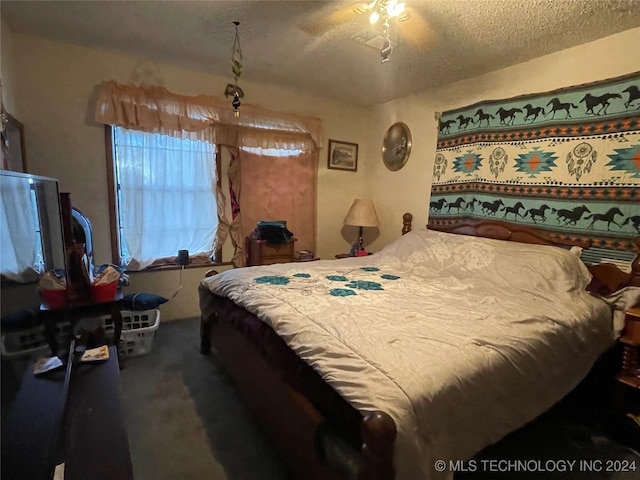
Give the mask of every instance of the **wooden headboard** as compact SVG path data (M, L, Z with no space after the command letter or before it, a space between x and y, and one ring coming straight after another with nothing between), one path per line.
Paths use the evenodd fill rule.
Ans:
M545 231L534 227L515 224L499 220L473 219L466 219L451 225L426 226L430 229L450 233L459 234L526 243L566 247L571 246L579 246L587 249L590 245L590 241L565 238L550 235ZM623 272L615 265L608 263L597 265L588 265L590 272L602 285L607 286L609 290L614 291L628 285L640 286L640 237L637 237L634 242L638 253L632 263L630 273ZM403 224L402 235L412 230L412 215L406 212L403 216Z
M487 220L467 219L451 225L436 226L427 226L427 228L445 232L503 240L514 241L524 243L558 246L579 246L583 248L588 248L591 243L589 240L576 240L560 238L549 234L545 231L529 226L520 225L498 220Z

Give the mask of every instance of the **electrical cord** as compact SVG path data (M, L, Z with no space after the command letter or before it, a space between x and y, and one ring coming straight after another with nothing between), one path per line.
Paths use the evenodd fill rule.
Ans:
M183 281L183 271L185 266L181 265L179 281L179 285L175 292L174 291L173 295L168 299L171 300L178 294L182 287ZM132 299L132 310L136 312L136 299L139 294L140 296L140 292L136 293L135 293Z
M170 300L172 300L178 293L181 290L183 281L183 273L185 266L183 265L181 265L179 281L179 285L177 289L169 299Z

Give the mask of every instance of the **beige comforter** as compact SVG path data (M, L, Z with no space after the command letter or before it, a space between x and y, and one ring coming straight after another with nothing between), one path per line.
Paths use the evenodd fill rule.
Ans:
M399 430L394 460L398 480L442 477L433 469L436 459L465 459L536 417L569 392L586 374L599 355L613 342L610 307L584 291L591 275L576 255L560 248L524 244L434 232L424 229L411 232L375 254L364 258L284 264L230 270L202 282L210 291L229 298L269 324L301 358L317 370L325 380L358 410L383 410L393 417Z

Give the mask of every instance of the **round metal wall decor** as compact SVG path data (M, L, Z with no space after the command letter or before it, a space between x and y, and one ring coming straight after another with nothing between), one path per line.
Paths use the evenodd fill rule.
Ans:
M400 121L390 126L385 134L381 151L384 164L390 171L396 171L402 168L406 163L410 155L412 144L411 134L408 126Z

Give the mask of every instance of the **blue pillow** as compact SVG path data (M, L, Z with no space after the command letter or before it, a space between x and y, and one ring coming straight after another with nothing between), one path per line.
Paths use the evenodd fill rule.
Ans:
M144 310L155 309L160 305L168 301L168 299L159 295L147 293L138 293L132 294L125 295L121 301L121 304L124 308L132 310Z
M36 314L30 310L21 310L1 317L1 327L3 331L16 331L34 327L38 324L38 319Z

